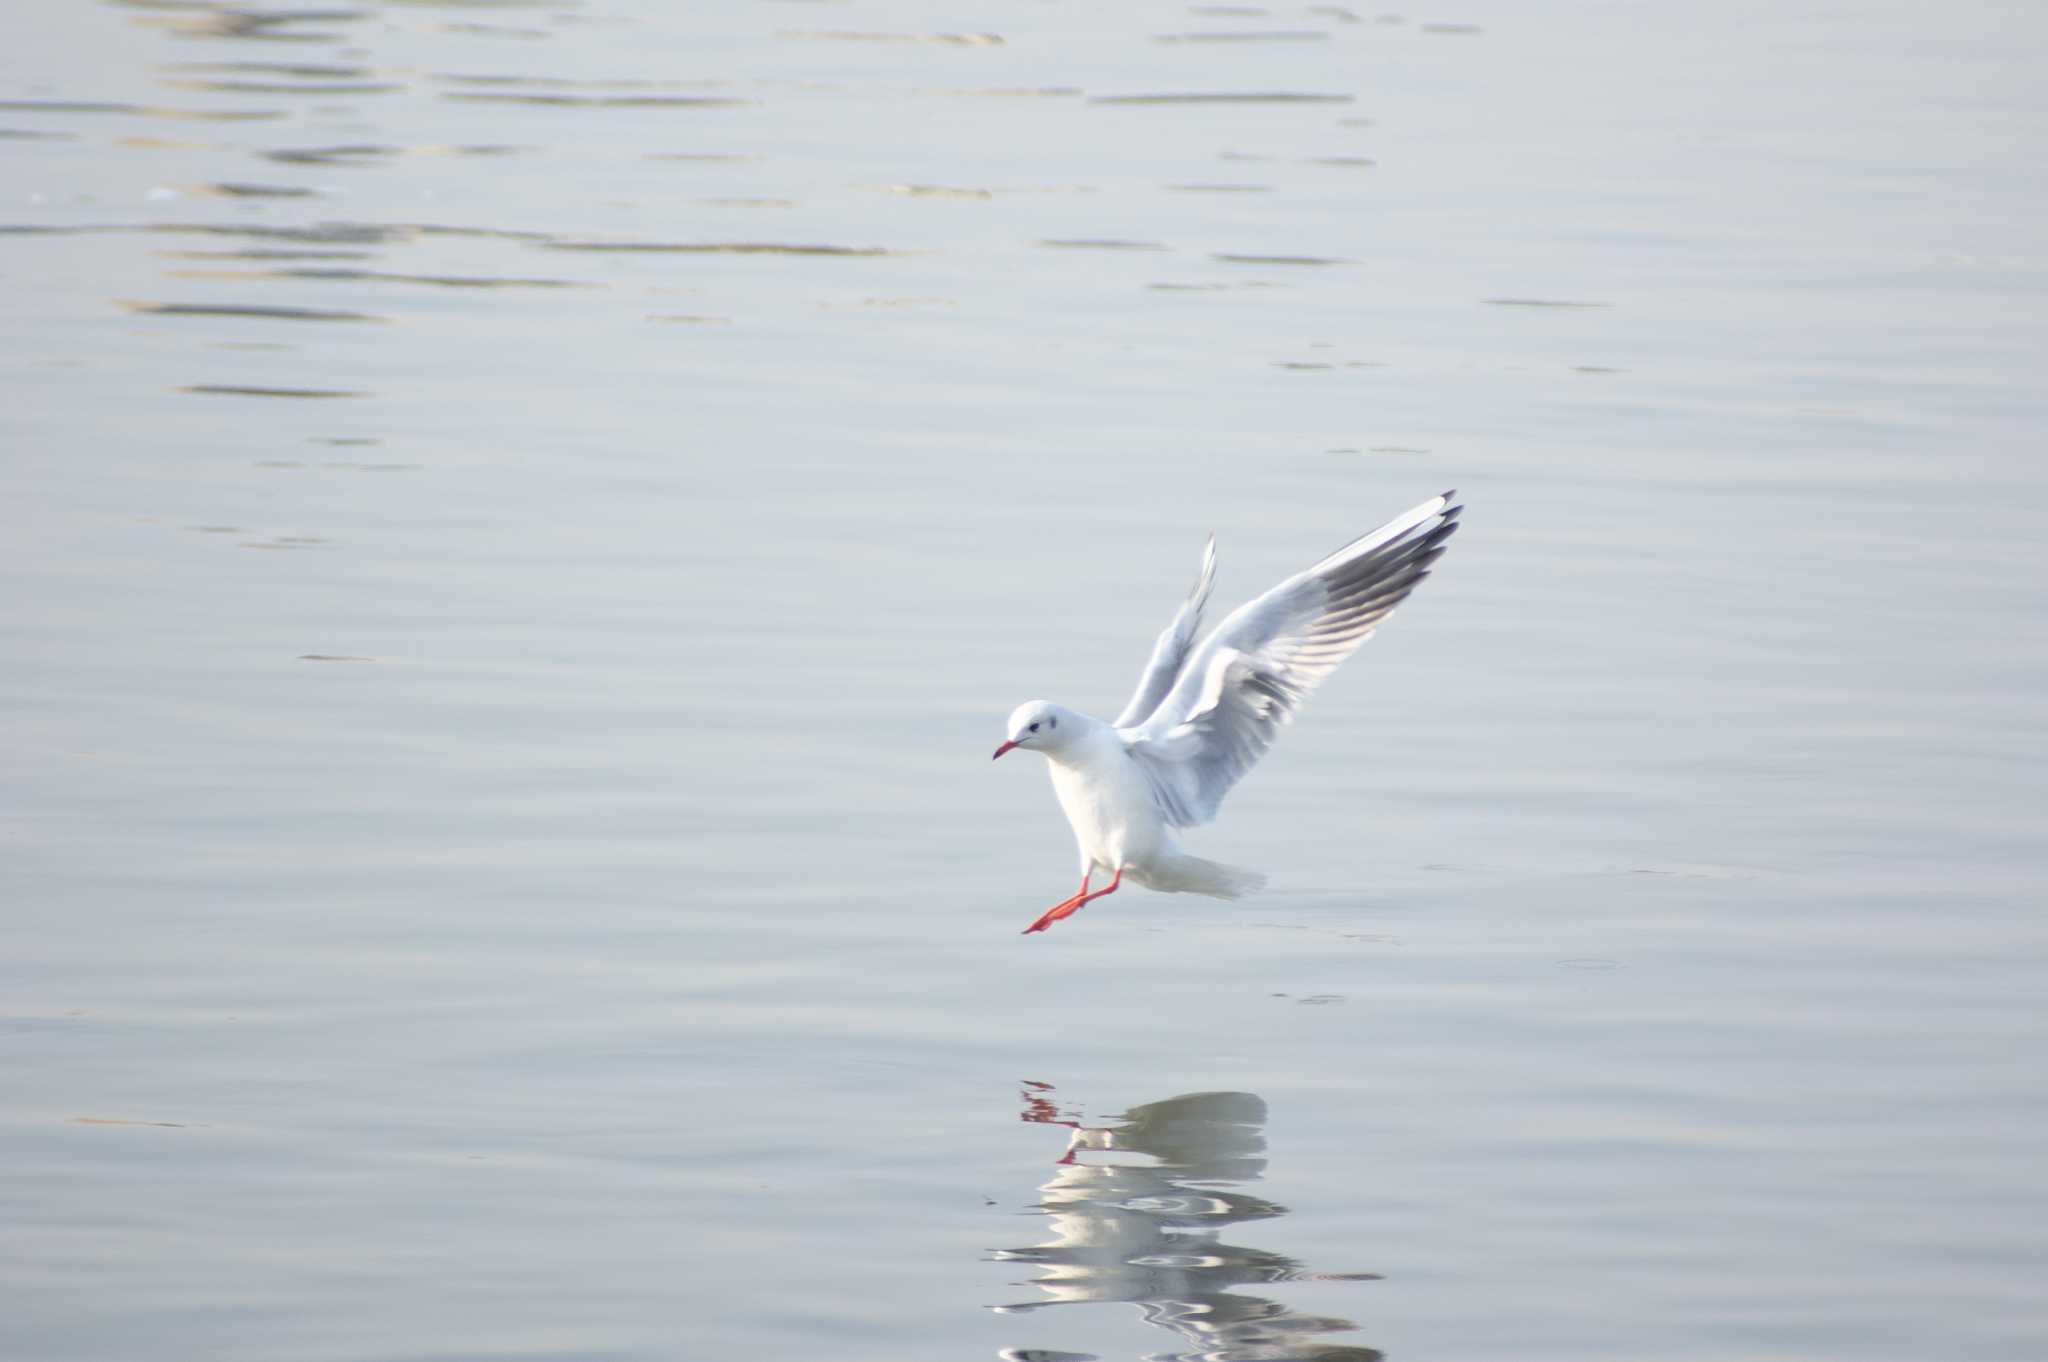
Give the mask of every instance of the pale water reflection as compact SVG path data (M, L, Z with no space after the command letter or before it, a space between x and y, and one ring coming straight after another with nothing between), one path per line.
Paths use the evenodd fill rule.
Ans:
M1328 1340L1358 1327L1349 1319L1303 1311L1238 1288L1302 1281L1375 1281L1378 1273L1315 1273L1283 1253L1224 1241L1236 1227L1286 1216L1288 1208L1237 1188L1259 1181L1266 1169L1266 1102L1250 1092L1194 1092L1140 1105L1095 1125L1060 1107L1050 1084L1026 1083L1022 1120L1072 1131L1050 1179L1038 1188L1050 1238L1033 1246L993 1251L992 1261L1031 1264L1043 1270L1029 1281L1045 1298L991 1307L999 1313L1018 1314L1060 1305L1118 1303L1136 1305L1145 1322L1176 1335L1193 1351L1147 1354L1158 1362L1372 1362L1383 1356L1377 1349ZM1045 1358L1045 1349L1007 1349L1005 1358Z

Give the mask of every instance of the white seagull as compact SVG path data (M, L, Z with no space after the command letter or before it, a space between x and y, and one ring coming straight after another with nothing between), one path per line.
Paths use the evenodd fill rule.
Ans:
M1172 829L1209 823L1232 786L1255 764L1314 688L1363 643L1425 576L1455 529L1461 508L1446 491L1343 547L1236 610L1197 645L1194 641L1212 585L1216 562L1214 537L1208 541L1197 583L1157 642L1128 706L1109 724L1051 702L1031 701L1014 710L995 758L1020 747L1045 754L1058 800L1077 838L1082 879L1079 891L1043 913L1024 933L1039 932L1118 888L1126 874L1145 888L1235 899L1264 885L1265 876L1183 852ZM1105 888L1091 892L1088 883L1097 869L1113 877Z

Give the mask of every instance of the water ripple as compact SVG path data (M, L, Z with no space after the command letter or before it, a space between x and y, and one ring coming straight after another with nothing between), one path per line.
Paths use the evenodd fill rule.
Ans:
M173 277L254 279L271 278L342 282L398 283L457 289L531 288L536 289L596 288L604 285L589 282L546 278L409 274L364 269L311 267L262 270L175 271Z
M160 303L131 300L115 300L117 305L137 314L182 317L230 317L243 319L336 322L387 322L391 319L360 312L292 307L233 304Z
M984 47L1004 46L1007 42L1001 35L990 33L900 33L844 30L777 30L776 37L787 39L882 43L913 43Z
M175 6L181 11L200 10L196 15L185 13L161 22L175 37L194 39L232 39L273 42L318 43L342 41L345 35L337 32L307 32L295 30L295 24L351 23L372 17L372 11L364 9L337 9L286 11L257 10L230 6L214 7L203 4ZM132 7L156 10L171 10L172 5L123 0Z
M747 106L757 101L730 97L659 95L623 95L601 96L505 91L448 91L439 96L446 100L479 103L505 103L565 107L644 108L721 108Z
M550 240L544 244L551 249L594 252L637 253L768 255L787 255L833 257L878 257L907 254L880 247L857 247L823 244L803 244L760 242L703 242L681 243L647 242L607 242Z
M1048 248L1154 252L1165 251L1170 248L1163 243L1111 238L1064 238L1041 240L1038 244Z
M1192 44L1317 42L1330 41L1332 34L1319 30L1267 30L1236 32L1194 32L1153 35L1153 41L1164 44Z
M1224 253L1212 253L1212 259L1225 263L1288 266L1324 267L1351 264L1357 262L1342 258L1301 255Z
M1089 100L1090 104L1111 105L1250 104L1322 104L1354 102L1355 96L1347 94L1275 92L1185 92L1181 93L1150 93L1092 96Z
M276 120L286 116L282 110L189 110L122 102L59 100L0 100L0 111L55 113L113 114L182 120L231 122Z
M217 384L182 385L177 391L196 394L305 399L339 399L369 396L363 391Z

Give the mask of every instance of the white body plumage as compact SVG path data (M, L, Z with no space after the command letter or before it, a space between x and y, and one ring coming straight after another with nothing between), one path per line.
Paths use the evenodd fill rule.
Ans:
M1033 719L1053 725L1039 731L1057 741L1034 743L1045 755L1056 796L1077 840L1083 877L1093 870L1109 876L1120 871L1139 885L1163 892L1193 892L1232 899L1260 887L1265 877L1189 855L1181 847L1123 734L1106 723L1058 706L1040 704L1018 710L1013 727L1028 730Z

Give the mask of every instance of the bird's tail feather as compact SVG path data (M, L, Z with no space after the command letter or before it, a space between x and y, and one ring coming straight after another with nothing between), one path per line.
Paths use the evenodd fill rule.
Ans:
M1188 892L1226 899L1237 899L1265 887L1268 878L1261 873L1208 860L1183 853L1172 864L1166 875L1158 877L1154 887L1171 892Z

